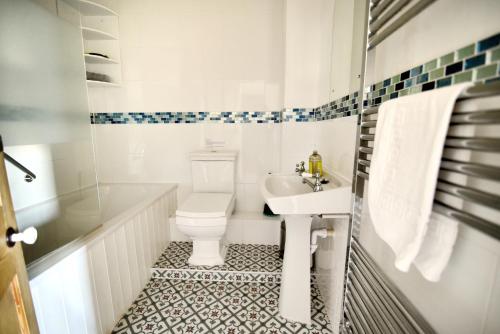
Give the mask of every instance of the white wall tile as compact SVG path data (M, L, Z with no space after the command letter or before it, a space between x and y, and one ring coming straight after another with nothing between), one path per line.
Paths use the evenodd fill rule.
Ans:
M129 91L132 83L141 89L131 94L132 102L127 94L116 95L125 102L116 104L116 107L128 108L126 101L143 108L135 111L194 111L198 110L223 111L280 110L283 99L284 8L284 1L246 0L237 3L227 0L219 0L206 4L195 0L179 1L150 1L147 6L138 6L135 0L119 1L120 23L120 38L124 87L116 89ZM119 113L125 110L112 110Z
M406 70L458 49L478 40L497 33L500 29L500 23L496 15L500 10L500 2L493 0L480 0L472 2L465 0L442 0L435 3L388 37L385 41L368 53L365 82L373 84ZM464 33L464 22L467 22L467 29Z

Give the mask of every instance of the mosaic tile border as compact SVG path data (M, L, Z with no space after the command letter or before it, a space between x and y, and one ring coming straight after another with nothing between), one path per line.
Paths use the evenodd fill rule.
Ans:
M478 82L487 83L500 80L500 33L498 33L437 58L417 66L372 85L365 87L363 106L368 107L376 106L388 100L412 94L444 87L464 82Z
M225 123L229 124L236 123L281 123L281 111L263 112L244 112L165 112L145 113L141 112L119 113L90 113L91 124L178 124L203 123Z
M432 60L385 79L375 84L365 87L363 94L363 107L373 107L391 99L465 82L482 82L487 83L500 80L500 32L492 36L488 37ZM286 108L280 111L266 112L190 112L186 113L176 112L141 113L91 113L91 124L161 124L184 123L202 123L202 122L235 124L250 123L314 122L346 117L359 114L361 109L359 92L355 92L315 108Z

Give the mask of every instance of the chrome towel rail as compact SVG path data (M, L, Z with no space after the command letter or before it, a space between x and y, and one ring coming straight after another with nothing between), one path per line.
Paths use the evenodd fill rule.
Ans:
M471 177L500 183L500 166L458 161L448 156L442 159L440 167L440 175L437 186L437 195L444 194L451 196L467 203L478 204L500 212L500 191L496 193L486 192L464 184L457 184L451 179L443 174L451 172L466 177ZM500 124L500 108L494 105L483 110L469 111L465 108L459 107L461 103L471 99L489 98L495 95L500 95L500 83L492 83L490 84L477 84L469 88L461 94L456 106L461 112L454 113L450 121L451 125L469 125ZM487 220L469 211L468 206L460 207L453 207L436 197L433 210L470 226L500 240L500 225L496 222ZM500 138L489 138L481 137L479 133L466 138L449 135L445 142L445 148L484 152L490 154L500 154ZM369 170L371 163L372 145L376 135L372 133L375 129L377 120L363 120L361 125L360 144L358 150L358 159L357 176L363 180L369 180ZM378 107L372 107L361 112L364 119L369 115L373 118L378 112Z
M351 255L349 265L346 299L347 311L345 315L352 323L358 332L392 334L401 333L424 334L436 333L409 301L393 283L383 274L378 266L354 236L351 243Z
M410 4L411 0L397 0L395 1L384 0L380 1L372 1L370 12L369 36L368 49L369 50L376 46L398 29L417 15L436 0L416 0L414 5L406 10L403 10ZM390 23L386 25L389 21Z

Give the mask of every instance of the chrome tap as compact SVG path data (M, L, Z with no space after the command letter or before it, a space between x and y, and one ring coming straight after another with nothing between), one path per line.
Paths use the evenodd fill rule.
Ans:
M303 172L301 175L303 176L303 180L301 181L305 184L308 184L313 190L313 192L318 192L323 190L322 184L321 181L321 176L319 172L312 174ZM312 177L314 178L314 182L312 182L305 177Z
M302 175L305 171L305 162L303 161L299 162L301 163L296 164L296 167L295 172L299 174L301 177Z

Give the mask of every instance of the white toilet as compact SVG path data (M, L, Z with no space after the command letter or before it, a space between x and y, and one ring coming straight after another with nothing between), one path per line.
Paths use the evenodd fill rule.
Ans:
M193 191L179 207L176 213L176 224L178 229L193 241L193 252L188 261L190 265L207 266L223 265L224 261L223 254L223 246L220 241L225 233L227 222L235 207L235 166L237 151L197 151L191 153Z

